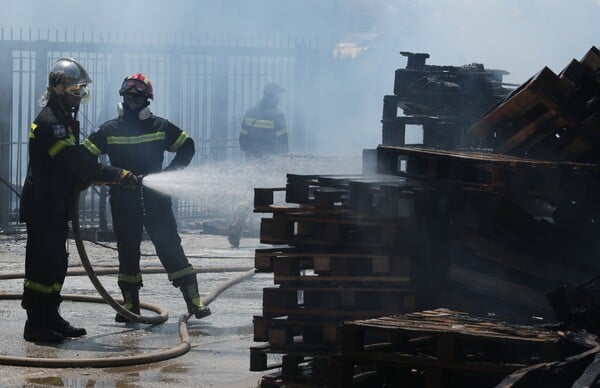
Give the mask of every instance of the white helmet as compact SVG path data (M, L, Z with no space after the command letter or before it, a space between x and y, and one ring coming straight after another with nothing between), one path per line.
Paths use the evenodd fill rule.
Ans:
M49 98L49 94L53 93L55 85L63 85L66 94L81 98L83 103L89 99L90 94L87 85L92 82L92 81L87 72L77 61L71 58L59 58L53 65L48 77L48 89L40 99L38 104L45 106Z

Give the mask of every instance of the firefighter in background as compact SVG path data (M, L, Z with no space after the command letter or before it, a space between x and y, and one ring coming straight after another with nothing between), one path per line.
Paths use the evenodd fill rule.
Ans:
M85 69L72 58L62 58L55 62L49 74L47 89L39 102L43 108L31 125L29 133L29 166L21 197L20 220L26 223L27 233L24 286L22 304L28 315L24 329L24 339L31 342L60 343L66 337L79 337L86 334L86 329L74 327L60 315L61 291L68 267L67 237L71 206L74 196L88 181L135 183L136 177L127 170L99 164L88 157L84 149L79 146L79 124L77 117L80 103L87 100L89 96L88 84L92 82Z
M262 98L258 104L248 109L242 121L239 139L240 148L244 153L247 161L259 159L269 155L288 154L288 137L284 113L278 107L281 97L286 91L278 83L271 82L264 85ZM250 211L250 204L244 200L236 210L231 224L228 231L228 240L232 247L238 247L243 230Z
M140 313L139 290L143 285L140 267L140 248L144 226L155 247L159 259L166 270L170 281L181 290L189 313L200 319L211 314L210 309L203 304L199 295L196 275L183 250L172 208L171 197L140 185L134 190L113 185L110 190L110 199L113 227L117 241L119 265L118 285L123 295L125 308L136 314ZM187 168L195 153L194 143L187 133L166 119L152 114L149 108L150 101L154 96L151 81L140 72L125 78L119 91L124 101L118 105L118 117L101 124L82 144L95 158L105 153L114 165L124 166L136 175L146 175L161 172L165 151L175 152L174 158L164 171ZM118 313L114 319L118 322L127 322L126 318Z
M273 154L284 154L288 153L288 137L284 113L278 107L281 97L286 90L276 83L269 83L264 86L262 98L258 104L248 109L243 119L240 131L239 142L241 150L245 153L246 159L254 159Z

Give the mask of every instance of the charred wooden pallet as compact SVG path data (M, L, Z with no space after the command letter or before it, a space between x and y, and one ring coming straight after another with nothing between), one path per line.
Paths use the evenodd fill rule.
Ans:
M558 75L545 68L509 96L470 128L468 132L478 138L482 143L492 147L496 153L525 156L541 159L578 161L587 150L600 145L594 130L598 119L594 119L600 110L600 83L597 76L600 62L600 52L596 47L592 47L581 61L574 60ZM593 158L586 161L598 160Z
M288 350L296 344L305 344L314 347L316 343L323 349L332 349L339 352L340 332L342 321L338 319L327 319L325 316L320 319L280 317L276 317L254 316L253 322L254 332L254 340L257 342L268 342L272 349Z
M362 317L370 317L414 310L414 290L405 285L396 287L388 283L388 287L351 287L337 288L317 286L313 287L307 286L263 288L263 316L268 317L284 316L297 317L346 317L353 316L357 318Z
M338 287L355 287L359 285L363 287L382 287L391 285L404 286L410 282L411 276L411 258L407 256L362 253L329 253L324 251L309 253L305 252L301 253L296 252L292 249L288 250L283 250L266 252L261 251L256 254L268 256L268 262L261 271L266 272L269 268L274 274L274 283L292 287L306 286L315 287L321 286ZM267 263L267 259L259 261Z
M577 124L577 117L574 111L567 109L567 102L575 93L575 89L571 83L555 74L551 69L545 67L529 81L518 89L502 103L469 129L469 132L485 142L492 142L495 152L505 154L522 155L525 150L530 150L535 145L546 139L553 137L554 133L564 126Z
M277 275L299 275L301 270L313 269L315 274L322 275L335 274L340 276L391 275L399 275L406 276L410 274L410 258L397 254L376 253L378 251L367 252L353 251L349 252L337 251L318 251L295 248L275 248L271 249L256 249L255 254L255 267L258 272L273 272Z
M600 146L600 136L597 129L600 124L600 79L598 75L600 71L600 50L593 46L580 61L574 60L560 73L560 77L567 79L573 84L576 90L576 96L570 103L573 109L576 109L579 116L579 125L572 128L565 128L561 131L559 140L554 151L557 160L584 161L598 161L597 151Z
M332 193L339 192L340 198L335 194L323 194L321 200L326 204L328 199L342 200L341 194L346 187L349 180L361 177L361 175L309 175L287 174L286 195L285 199L287 203L306 204L320 205L320 203L315 203L319 198L319 193L315 198L315 193L320 191Z
M545 360L555 360L564 357L560 336L551 330L530 326L511 324L487 318L477 317L444 309L344 323L342 330L342 347L338 365L339 373L331 373L341 377L336 386L350 386L357 370L363 372L370 367L374 374L381 370L379 379L396 378L401 374L410 377L410 371L418 371L422 378L419 384L412 385L429 387L456 386L448 381L478 382L479 386L493 386L505 376L520 368Z
M339 347L339 326L344 320L373 317L393 313L412 311L415 305L414 290L410 286L411 259L407 256L376 253L312 251L300 248L256 249L256 267L262 272L274 272L274 283L280 286L263 288L263 316L254 318L255 340L268 342L271 349L277 349L286 355L289 351L311 350L315 349L337 351Z
M403 177L395 175L377 174L341 178L337 183L335 178L329 176L301 175L288 174L289 183L287 189L275 188L259 188L255 189L254 211L258 213L280 213L304 215L317 215L342 218L360 216L364 219L394 219L405 223L414 221L414 202L426 196L426 201L430 199L430 192L435 189L426 187L421 183L409 182ZM274 205L274 194L284 190L288 199L296 202Z
M309 213L305 214L277 212L273 214L273 218L261 218L260 233L260 242L267 244L287 244L291 246L368 247L394 247L397 230L397 224L390 222L384 223L366 219L361 219L354 217L330 217Z
M289 273L297 274L300 270L313 268L313 260L314 252L305 249L297 248L268 248L264 249L255 249L255 267L258 272L265 272L270 273L275 271L275 266L278 265L278 272L282 272L286 270L283 268L282 261L277 259L282 257L289 258L285 266L290 266Z
M466 189L490 191L526 197L539 197L556 200L576 200L595 196L600 190L599 181L600 165L579 163L541 161L481 152L469 152L447 151L410 147L389 147L379 146L378 151L378 172L425 180L431 184L454 184Z

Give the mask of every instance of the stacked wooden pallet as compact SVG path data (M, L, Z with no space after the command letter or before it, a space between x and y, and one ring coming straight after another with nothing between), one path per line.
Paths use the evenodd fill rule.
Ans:
M411 126L422 131L422 144L429 147L456 148L465 142L464 133L486 110L506 97L513 89L503 82L503 76L510 73L502 70L487 69L481 64L472 64L461 66L448 66L428 65L424 63L430 54L402 52L408 59L406 68L395 70L394 95L384 95L382 125L382 145L397 146L407 144L407 131ZM410 143L415 144L413 139Z
M397 249L398 225L389 217L387 222L367 213L367 209L353 210L352 203L358 206L356 195L365 196L364 184L376 187L386 182L398 184L398 178L349 176L312 176L288 175L285 206L275 206L273 198L279 189L255 189L255 211L272 214L271 218L262 218L260 237L262 243L285 246L277 248L256 250L255 265L257 271L273 273L275 286L263 289L263 315L254 318L254 339L267 344L251 349L251 370L267 370L281 357L281 374L285 381L307 381L313 384L323 383L328 377L330 356L339 352L341 323L347 320L361 319L415 310L415 292L411 280L411 251Z
M498 152L445 150L427 148L383 145L364 156L372 159L374 173L349 176L288 175L286 188L255 188L255 211L272 215L261 220L260 241L276 247L256 250L256 270L274 274L274 286L263 290L263 315L254 318L254 339L265 344L251 349L251 370L261 371L276 367L281 371L264 382L263 387L299 384L320 385L345 384L360 377L360 364L374 359L370 347L348 345L357 331L345 335L341 323L443 307L485 316L490 313L517 318L536 316L554 318L546 294L565 284L578 285L600 271L600 263L594 256L600 249L600 165L577 161L596 147L591 129L600 109L594 108L597 86L588 79L600 69L599 51L594 48L579 62L575 61L557 77L544 70L496 107L502 114L490 112L471 132ZM390 376L407 369L426 370L427 379L438 382L447 371L462 382L474 373L485 382L495 381L528 363L509 358L510 349L495 361L463 365L467 360L452 357L436 363L411 356L376 359L384 371L392 362ZM519 339L507 339L497 334L476 339L490 356L494 346L522 344L527 349L538 345ZM545 152L550 138L561 140L553 145L554 155L571 155L565 160L558 156L547 160L525 158L523 150ZM359 338L375 335L368 321L360 321ZM404 315L401 320L414 319L415 328L420 320L432 326L432 318L425 315ZM451 331L434 335L438 343L446 343L457 334ZM404 327L391 336L406 338L411 329ZM452 315L455 325L464 325L463 316ZM275 205L277 195L285 194L284 205ZM587 149L564 145L590 143ZM556 136L557 125L564 136Z
M561 162L537 162L519 158L410 148L381 146L377 149L379 174L355 176L317 176L289 175L286 189L256 189L254 211L273 215L261 220L261 242L281 246L256 250L255 263L257 271L274 273L274 286L263 289L263 315L254 318L254 340L267 343L251 349L251 370L266 370L274 366L281 367L282 380L324 384L333 369L331 357L340 351L340 326L342 322L442 306L482 314L492 312L516 315L553 315L545 294L567 281L574 284L586 281L590 271L599 269L577 264L576 256L565 266L563 252L572 250L565 240L556 237L560 232L520 210L515 198L544 198L556 203L584 201L599 192L600 166ZM273 198L278 191L285 191L286 205L275 206ZM534 236L544 236L543 231L552 238L539 241Z
M600 50L593 46L580 61L574 60L560 73L556 74L548 68L543 69L514 92L469 129L469 133L476 137L483 145L493 148L493 152L547 160L560 160L598 162L600 140Z
M416 224L424 226L419 232L426 233L444 255L435 261L435 266L444 268L441 283L448 291L441 294L438 304L483 314L492 310L508 314L538 314L552 317L552 312L546 300L546 293L565 283L578 284L589 279L589 275L600 269L594 260L589 260L591 244L595 244L595 222L584 218L579 214L572 214L568 221L561 220L557 213L570 212L573 203L584 204L596 201L599 192L600 166L592 164L538 161L516 157L473 152L469 153L415 148L380 146L378 150L378 172L396 175L410 182L420 182L420 201L415 201ZM576 226L580 235L576 238L565 229ZM590 208L586 216L596 214ZM415 287L419 292L422 286L416 283Z

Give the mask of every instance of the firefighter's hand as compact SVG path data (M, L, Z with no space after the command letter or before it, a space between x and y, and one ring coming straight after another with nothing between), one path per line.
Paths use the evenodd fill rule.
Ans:
M120 173L120 177L119 182L123 187L129 190L134 190L139 187L139 181L137 177L131 172L125 169L122 169Z

